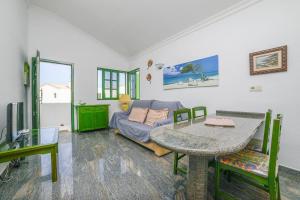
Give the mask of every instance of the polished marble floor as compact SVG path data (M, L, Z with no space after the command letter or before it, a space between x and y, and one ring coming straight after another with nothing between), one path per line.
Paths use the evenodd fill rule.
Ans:
M172 174L172 153L159 159L150 151L130 141L123 137L108 131L98 131L83 134L60 133L59 148L59 160L58 164L59 174L59 180L55 183L51 182L50 155L34 156L29 157L23 162L20 167L12 170L10 174L11 180L7 183L0 183L0 199L44 199L48 200L53 199L76 199L80 200L109 199L132 200L139 199L143 200L170 199L181 199L184 186L186 182L185 176ZM282 200L288 199L293 200L300 199L300 173L292 172L280 170ZM231 184L224 180L222 184L224 189L233 193L241 199L267 199L268 195L264 192L251 186L242 183L237 180L233 179ZM209 193L213 194L213 172L209 176Z

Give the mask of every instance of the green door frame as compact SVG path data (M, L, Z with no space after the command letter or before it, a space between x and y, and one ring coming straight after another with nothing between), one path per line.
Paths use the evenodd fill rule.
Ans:
M75 115L74 96L74 64L65 62L51 60L49 59L40 59L39 62L45 62L57 64L67 65L71 67L71 129L73 133L75 130ZM33 74L36 73L34 77L32 74L32 98L39 98L39 95L38 95L33 92L38 90L33 88L39 86L39 78L40 74L39 73L39 69L37 69L37 65L35 64L31 65L33 66L32 72ZM33 105L37 103L38 102L33 99L32 102L32 113L37 113L38 115L38 119L41 117L40 116L40 110L35 110L37 107L37 105ZM33 124L32 128L40 128L40 121L39 119L38 122L38 124L31 123ZM34 123L34 116L32 116L33 121ZM34 57L33 60L35 59Z
M31 97L32 103L32 129L36 129L40 128L40 124L39 103L40 99L39 90L39 78L38 74L39 74L40 57L40 53L38 50L35 58L34 56L32 59L32 76L31 74L32 82L31 89L32 95L32 99Z

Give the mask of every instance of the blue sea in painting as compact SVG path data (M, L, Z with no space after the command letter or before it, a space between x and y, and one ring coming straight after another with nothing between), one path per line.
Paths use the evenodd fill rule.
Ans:
M205 83L203 82L207 82L208 83L203 86L210 86L209 83L210 81L210 84L215 85L216 81L212 82L211 80L218 80L219 69L218 68L218 55L214 55L216 56L213 56L197 60L164 68L163 73L163 82L164 86L168 85L177 84L181 84L188 83L187 87L192 86L200 87ZM193 85L192 82L196 82ZM174 88L179 88L175 86L174 86ZM167 89L171 89L173 88L169 88Z

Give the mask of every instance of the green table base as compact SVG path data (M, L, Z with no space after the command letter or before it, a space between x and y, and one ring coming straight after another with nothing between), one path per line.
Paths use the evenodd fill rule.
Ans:
M9 150L5 152L0 152L0 163L5 162L11 161L11 160L27 156L39 154L46 154L50 153L51 155L52 175L52 182L56 182L57 180L57 159L58 145L56 144L49 144L51 145L46 145L27 147L17 149Z

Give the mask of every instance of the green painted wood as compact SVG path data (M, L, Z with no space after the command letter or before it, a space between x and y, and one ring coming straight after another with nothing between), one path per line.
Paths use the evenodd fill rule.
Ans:
M72 63L71 68L71 129L73 133L75 130L75 113L74 98L74 94L75 90L74 85L74 66Z
M207 116L207 108L204 106L196 106L198 107L193 107L192 110L192 117L193 119L201 117ZM204 113L201 115L197 115L197 111L201 111Z
M39 83L39 77L40 59L40 53L38 50L37 53L36 57L33 57L32 60L32 83L31 87L32 93L32 128L35 129L39 129L40 127L40 107Z
M140 98L140 70L138 69L137 69L127 72L127 89L129 96L130 94L131 99L135 100L139 100ZM130 82L131 84L131 79L132 77L135 81L135 95L133 96L131 92L132 88Z
M272 114L272 110L270 109L269 109L266 114L265 121L264 133L263 144L262 149L262 153L266 154L270 153L268 151L268 146L269 140L270 130Z
M183 109L179 109L173 112L173 115L174 123L177 123L181 121L187 120L191 120L192 116L191 113L191 109L187 108L181 108ZM187 118L183 120L181 118L183 114L187 114Z
M15 159L22 158L28 156L40 154L46 154L50 153L51 155L52 180L54 182L58 181L57 180L57 164L58 142L58 129L46 128L48 129L44 129L46 134L50 134L54 135L53 140L46 144L42 142L46 142L41 139L40 131L41 129L35 129L31 131L31 143L27 146L22 143L21 142L19 148L13 149L12 150L9 144L6 144L7 148L4 149L4 147L0 149L0 163L7 162Z
M77 127L79 132L95 130L103 128L108 128L109 118L109 105L107 104L102 104L104 105L98 104L100 105L78 105L76 106L77 112L77 121L78 127Z
M181 121L191 120L192 116L191 113L191 109L187 108L181 108L183 109L179 109L173 112L173 115L174 123L177 123ZM180 154L176 152L174 152L173 170L173 173L176 174L179 172L186 174L187 172L187 170L178 166L179 162L179 160L183 158L186 155L184 154ZM187 118L185 119L182 118L183 113L185 115L187 115Z
M215 199L219 199L220 196L223 199L235 199L232 195L220 190L221 171L228 171L231 173L239 175L241 179L247 180L247 182L268 192L271 200L277 200L281 199L280 192L279 180L278 171L278 155L280 147L281 126L282 122L282 115L278 114L276 119L273 120L272 139L271 144L268 175L267 177L263 177L250 172L221 163L218 160L216 163L216 172L215 181L216 185L215 194Z

